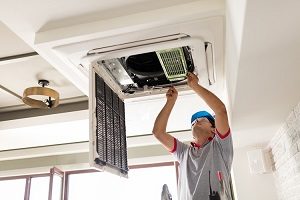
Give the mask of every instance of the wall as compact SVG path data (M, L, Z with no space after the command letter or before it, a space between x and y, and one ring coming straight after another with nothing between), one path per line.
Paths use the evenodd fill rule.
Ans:
M280 200L296 200L300 199L300 101L299 104L293 109L289 115L286 120L276 134L272 139L269 145L271 149L271 153L273 157L273 165L275 172L275 178L278 194Z
M87 169L90 169L89 160L89 142L82 142L82 143L58 145L49 146L14 150L2 152L0 152L0 177L25 175L25 174L48 173L49 169L55 166L62 170L67 171ZM174 157L166 150L161 145L155 144L153 145L128 147L128 165L136 165L145 164L174 161Z
M276 190L273 173L261 174L251 174L248 162L247 152L254 149L254 147L244 147L242 148L238 148L234 149L234 157L232 169L233 171L232 176L233 174L233 183L235 190L236 200L277 200Z

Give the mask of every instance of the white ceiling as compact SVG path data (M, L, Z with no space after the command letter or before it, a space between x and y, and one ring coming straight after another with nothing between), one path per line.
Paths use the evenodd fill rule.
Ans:
M21 99L24 89L31 87L38 87L38 80L45 79L50 82L49 87L59 92L62 104L67 99L74 99L83 100L84 94L60 73L39 55L34 55L22 57L22 55L31 53L35 51L22 40L5 25L0 21L0 30L1 34L0 43L1 43L0 50L0 87L1 85L0 94L0 112L5 111L14 110L22 108L30 108L27 106L23 106L24 104ZM9 92L15 93L13 95Z
M129 27L140 24L144 29L191 18L207 18L209 9L209 15L225 15L226 20L225 65L228 93L228 108L230 112L232 129L235 135L235 146L251 145L267 142L275 133L292 109L300 100L300 94L297 89L300 85L300 61L297 57L300 53L300 22L299 24L300 14L297 10L300 6L300 2L296 0L279 1L263 0L265 1L253 0L249 1L245 0L181 1L177 0L125 1L118 0L112 1L73 1L65 0L54 2L36 1L32 0L21 2L12 0L1 3L0 16L2 21L12 32L7 29L4 25L0 23L1 39L0 54L3 57L36 51L40 54L42 58L34 58L32 62L45 67L29 73L30 65L25 60L24 64L28 69L24 73L32 82L28 83L25 78L21 78L29 85L35 85L38 72L43 74L45 70L51 72L54 68L64 75L65 79L56 75L57 82L73 87L67 80L69 80L79 88L83 90L73 77L77 77L80 83L80 76L75 73L65 74L63 68L63 62L60 62L58 56L52 53L46 43L53 45L73 42L85 38L91 37L99 27L79 30L71 35L66 31L76 27L87 27L88 23L99 21L119 22L114 19L120 18L133 20L128 22L122 21L128 24L128 29L124 28L114 32L114 34L120 34L124 31L132 31ZM23 90L17 86L24 83L15 84L8 74L15 71L8 66L0 65L1 84L11 85L18 94ZM171 130L181 129L188 126L185 120L180 126L180 116L189 114L184 111L186 108L179 103L171 120L175 126L171 125ZM163 99L153 104L145 104L150 110L140 117L144 119L143 123L152 122ZM83 94L74 88L65 90L62 94L78 96ZM127 106L132 108L129 118L130 123L134 123L136 104L132 103ZM16 101L2 92L0 94L1 102ZM147 19L132 19L133 14L150 14ZM195 9L186 10L176 13L163 13L176 8L191 8ZM104 35L117 24L109 24L102 30ZM12 67L21 71L22 67L14 63ZM139 126L135 132L142 132ZM196 96L191 102L197 100ZM60 35L54 33L66 33ZM149 126L146 133L151 129ZM132 127L140 125L133 124ZM136 26L135 30L141 27ZM26 45L19 38L25 41ZM224 12L219 12L221 8ZM40 41L40 45L35 44Z
M70 98L79 96L84 95L66 79L54 68L47 63L44 59L39 56L33 56L27 59L20 62L9 63L0 67L1 81L1 85L7 88L20 96L22 96L25 88L30 87L38 86L38 80L45 79L49 81L49 85L52 89L57 90L60 94L61 99Z
M0 42L1 46L0 47L0 58L5 57L22 54L27 53L34 51L30 46L29 46L15 34L4 24L0 21L0 34L1 32Z

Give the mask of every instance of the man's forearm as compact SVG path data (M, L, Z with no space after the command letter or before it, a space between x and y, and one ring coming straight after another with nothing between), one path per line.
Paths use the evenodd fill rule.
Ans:
M205 88L200 85L197 84L192 88L207 104L215 113L224 112L226 112L226 108L223 102L214 94Z

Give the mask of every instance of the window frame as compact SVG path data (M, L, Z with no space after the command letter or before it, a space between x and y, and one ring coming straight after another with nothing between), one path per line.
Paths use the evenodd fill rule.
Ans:
M61 170L56 167L54 167L50 169L50 174L49 185L48 196L48 200L52 200L53 186L54 176L56 175L62 178L62 182L60 190L61 192L60 196L60 200L62 200L64 196L64 191L65 185L64 187L65 180L64 182L65 176L65 172Z
M26 175L14 176L4 177L0 177L0 181L16 180L21 179L25 179L25 184L24 188L25 186L24 195L24 200L29 200L30 196L31 186L31 180L32 178L45 177L50 176L50 173L42 173L40 174L32 174Z
M146 168L157 167L170 166L174 166L175 168L176 174L175 174L177 182L176 184L178 187L178 164L175 164L179 162L169 161L171 162L163 162L155 163L141 164L131 165L129 166L129 170L134 169ZM69 195L69 175L77 174L88 173L103 172L95 169L84 169L82 170L76 170L66 171L65 174L65 184L64 182L65 188L64 199L62 200L70 200L68 199ZM176 189L178 189L177 187Z
M51 167L49 173L32 174L26 175L14 176L4 177L0 177L0 181L13 180L21 179L25 179L26 181L25 185L24 200L29 200L30 196L31 186L31 179L33 178L44 177L49 177L49 185L48 196L48 200L51 200L52 198L53 181L54 175L58 175L62 177L63 178L62 182L61 195L61 199L64 200L68 200L69 194L69 175L76 174L89 173L102 172L98 170L93 168L88 169L76 170L64 171L56 167ZM164 162L154 163L142 164L130 165L128 170L133 169L149 168L153 167L174 166L175 168L176 174L175 174L177 182L178 184L178 162L175 162L172 161L168 162Z

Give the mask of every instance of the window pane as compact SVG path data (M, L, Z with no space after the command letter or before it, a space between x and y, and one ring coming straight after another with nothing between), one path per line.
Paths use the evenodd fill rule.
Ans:
M48 200L49 182L50 177L39 177L35 178L32 178L31 181L30 196L30 200Z
M62 181L63 181L62 177L58 176L60 175L54 174L53 179L52 195L52 200L61 200L62 194L61 195L62 189L61 191L62 187Z
M164 166L162 167L153 167L149 168L133 169L129 171L129 178L127 179L115 176L105 172L91 173L75 174L69 175L69 200L94 199L101 199L118 200L122 199L141 200L141 199L146 200L161 199L161 193L163 185L167 184L170 192L172 195L173 199L177 199L176 180L176 174L174 166Z
M0 181L0 199L3 200L22 200L24 199L25 191L26 180L24 179L18 179L14 180L8 180Z

